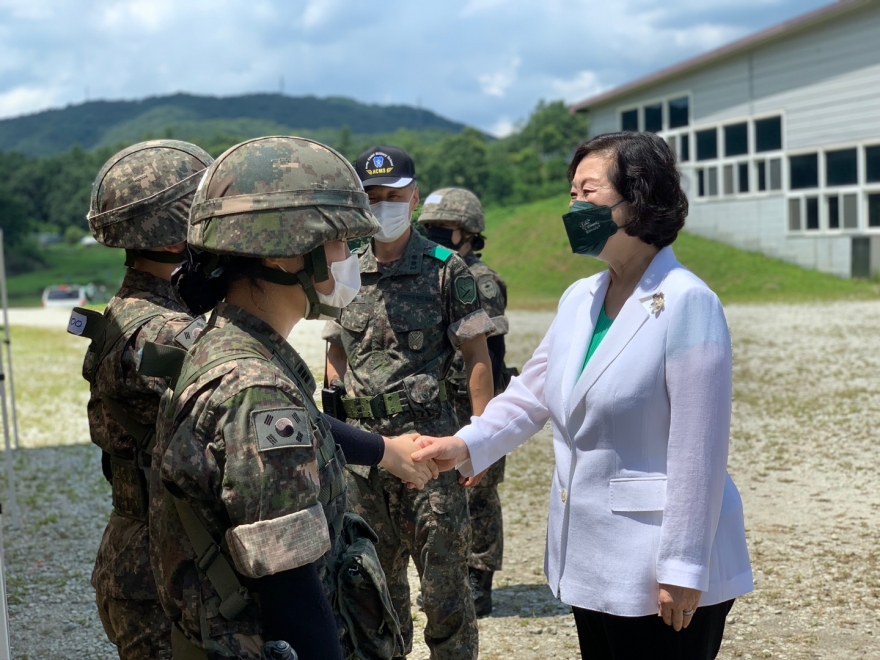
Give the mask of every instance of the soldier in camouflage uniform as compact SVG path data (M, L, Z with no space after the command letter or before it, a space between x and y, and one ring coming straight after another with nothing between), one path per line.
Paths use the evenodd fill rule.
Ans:
M493 394L485 336L495 328L481 307L474 278L458 255L425 239L410 227L410 215L419 201L412 162L403 150L378 146L362 154L355 166L370 196L371 208L384 228L369 244L357 251L363 288L353 303L344 309L338 322L328 324L324 336L329 341L327 374L331 381L343 378L347 398L342 400L350 423L386 435L414 431L429 435L449 435L458 429L458 422L448 396L447 375L457 348L464 354L475 411L481 411ZM478 634L467 570L470 529L465 490L453 472L444 473L421 492L408 491L398 479L381 469L350 466L348 474L352 510L364 517L380 536L377 549L404 632L408 654L413 637L407 567L412 556L421 579L421 591L426 618L425 639L434 659L469 659L478 657Z
M504 337L508 331L508 321L505 315L507 301L506 284L498 274L482 261L476 252L484 246L485 240L481 233L485 230L484 212L476 194L461 188L446 188L435 191L427 197L418 221L426 228L428 238L447 248L457 250L476 280L479 297L483 307L495 325L495 330L488 336L487 343L491 361L496 395L503 391L509 379L508 371L504 365L505 348ZM501 569L503 552L503 527L501 505L497 486L504 479L505 457L491 466L479 482L467 491L472 527L472 542L468 563L477 616L485 616L492 612L491 588L494 572ZM461 425L468 424L472 414L463 357L457 352L448 380L452 385L450 397Z
M170 281L172 269L182 260L187 231L187 217L196 186L211 157L196 145L170 140L139 143L116 154L102 168L93 184L88 222L98 243L127 250L125 280L102 314L88 324L93 341L83 364L83 375L91 385L88 416L92 441L103 450L103 469L112 486L113 511L101 541L92 577L100 617L108 636L123 660L170 658L170 626L157 599L156 587L149 562L149 533L147 525L147 480L143 471L149 469L149 446L161 396L168 385L163 379L138 376L137 355L147 341L187 348L203 323L192 319L178 299ZM84 314L74 312L69 329L76 334L83 334Z
M189 243L196 253L184 266L176 283L183 299L194 312L216 306L206 328L187 355L159 415L151 492L152 562L162 603L172 621L175 658L261 658L265 645L282 639L292 645L301 659L341 660L355 651L344 635L337 594L346 573L336 566L349 521L343 467L359 447L342 441L313 404L314 381L304 362L285 338L300 319L336 314L358 286L357 269L344 240L373 234L379 228L369 211L368 200L352 168L336 151L302 138L274 137L247 141L227 151L206 173L192 207ZM366 464L380 463L420 487L430 475L412 465L413 437L390 440L364 433L379 444ZM402 646L402 641L384 654L357 656L388 658ZM358 615L344 619L348 628L361 622ZM387 588L379 588L392 615ZM383 621L399 631L399 625L393 617ZM380 632L379 622L367 636Z

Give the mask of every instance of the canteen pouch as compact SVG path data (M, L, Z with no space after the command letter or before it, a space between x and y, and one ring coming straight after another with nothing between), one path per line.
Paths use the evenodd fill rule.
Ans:
M398 618L393 607L385 576L380 564L374 545L378 540L376 534L362 518L352 513L345 513L338 557L336 564L338 611L345 628L345 634L342 640L348 658L389 660L404 655L405 649Z
M439 384L436 378L428 374L417 374L406 377L403 382L405 392L410 405L410 414L412 419L417 420L433 418L441 414L440 389Z

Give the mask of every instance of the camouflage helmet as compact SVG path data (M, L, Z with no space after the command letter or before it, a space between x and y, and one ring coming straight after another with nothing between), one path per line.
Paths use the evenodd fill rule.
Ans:
M213 160L207 152L190 143L173 140L153 140L132 145L111 157L101 169L92 186L88 223L95 239L106 246L136 250L146 250L178 244L186 240L189 210L202 173Z
M419 224L442 223L453 224L464 230L473 234L480 234L485 228L484 212L478 197L467 189L453 187L440 189L433 192L426 198L418 220Z
M306 138L275 136L252 139L231 147L209 167L196 192L191 213L188 240L192 247L217 254L253 257L284 257L307 256L329 241L371 236L381 228L370 211L369 200L354 169L346 159L331 148Z

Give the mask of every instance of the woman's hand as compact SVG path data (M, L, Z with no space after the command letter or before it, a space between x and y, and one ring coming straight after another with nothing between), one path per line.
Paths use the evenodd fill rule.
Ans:
M659 607L659 614L667 625L671 625L676 632L688 627L698 606L702 594L700 590L665 584L660 584L658 601Z
M418 463L413 462L412 453L420 447L418 443L419 434L415 433L391 438L384 437L385 445L385 451L382 461L378 464L412 487L421 491L428 482L439 475L439 471L435 462L429 459Z
M463 439L453 436L438 438L427 436L421 436L416 443L423 448L412 455L412 459L419 463L430 460L435 462L440 471L447 471L452 469L458 464L470 458L468 448Z

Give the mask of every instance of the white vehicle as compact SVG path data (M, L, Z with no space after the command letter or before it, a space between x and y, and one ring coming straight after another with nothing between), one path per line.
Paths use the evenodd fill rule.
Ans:
M83 306L89 303L88 287L79 285L59 285L47 287L44 291L42 297L42 304L43 308Z

